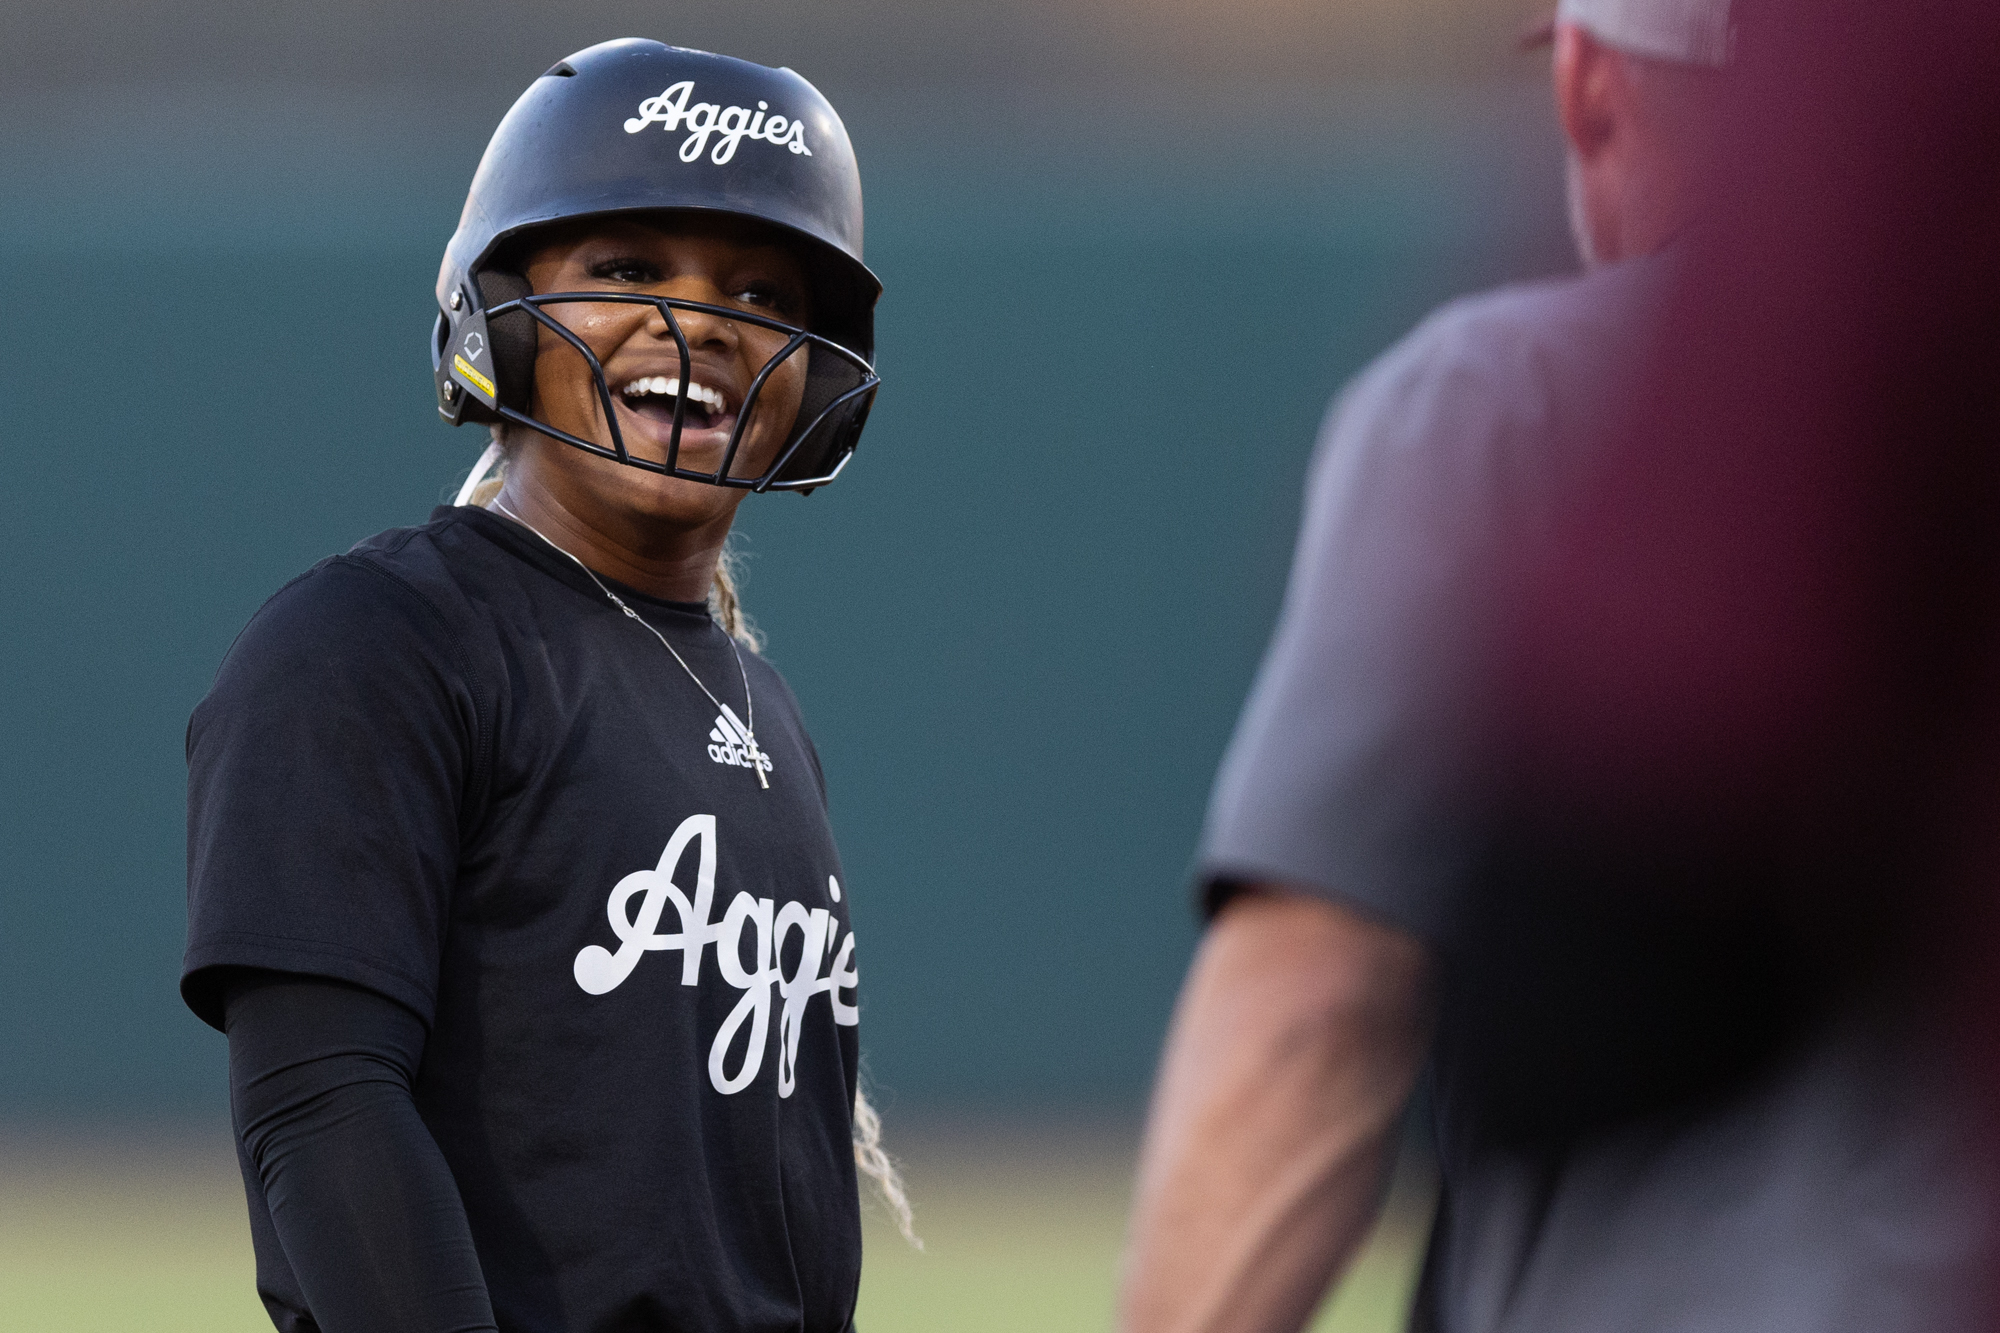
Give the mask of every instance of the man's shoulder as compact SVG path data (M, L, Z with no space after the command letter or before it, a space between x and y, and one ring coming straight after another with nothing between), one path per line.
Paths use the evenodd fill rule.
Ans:
M1660 267L1651 261L1633 261L1578 274L1515 283L1453 300L1436 309L1377 363L1405 367L1470 365L1506 374L1564 359L1596 360L1630 328L1660 283Z
M1629 334L1658 284L1658 267L1630 262L1579 275L1517 283L1456 299L1436 309L1351 381L1328 418L1325 444L1344 437L1350 446L1391 447L1398 442L1427 449L1448 441L1461 448L1482 449L1511 434L1545 440L1553 423L1582 421L1616 381L1621 361L1635 344Z

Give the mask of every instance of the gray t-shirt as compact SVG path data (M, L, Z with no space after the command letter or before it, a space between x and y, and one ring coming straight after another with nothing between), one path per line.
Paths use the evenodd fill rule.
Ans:
M1579 464L1618 366L1619 328L1654 280L1652 265L1622 265L1582 279L1517 286L1446 305L1370 366L1339 396L1325 420L1311 468L1302 528L1278 628L1216 782L1200 854L1208 878L1270 879L1318 889L1427 939L1450 924L1452 899L1465 881L1464 816L1476 672L1499 537L1534 525L1548 506L1552 481Z
M1658 259L1606 267L1584 277L1513 287L1446 305L1360 375L1329 412L1311 469L1302 529L1279 625L1216 782L1198 863L1211 906L1236 882L1276 882L1321 895L1422 939L1439 959L1444 1000L1432 1072L1443 1198L1413 1323L1451 1333L1653 1330L1907 1330L1954 1327L1992 1238L1986 1192L1963 1167L1971 1133L1963 1103L1901 1019L1833 1009L1800 1020L1775 989L1785 937L1757 920L1688 921L1667 896L1634 893L1616 856L1496 854L1482 786L1482 669L1507 557L1547 529L1567 485L1588 474L1673 261Z

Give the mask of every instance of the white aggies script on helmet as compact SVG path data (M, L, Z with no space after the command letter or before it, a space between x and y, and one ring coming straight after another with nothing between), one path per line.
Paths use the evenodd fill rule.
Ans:
M803 121L769 113L768 103L759 100L755 109L704 102L689 104L695 85L691 79L668 86L660 95L641 100L637 115L624 121L625 132L635 135L656 122L668 133L684 127L691 132L679 147L680 159L692 163L702 155L712 136L720 135L710 159L716 166L730 162L744 138L783 146L795 154L812 155L805 141Z

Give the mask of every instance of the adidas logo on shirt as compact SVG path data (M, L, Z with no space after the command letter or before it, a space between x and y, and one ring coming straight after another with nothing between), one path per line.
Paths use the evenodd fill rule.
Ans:
M724 704L709 734L708 754L714 762L737 767L752 767L751 751L748 741L748 730L729 706ZM759 754L763 771L768 774L774 770L770 755L760 747Z

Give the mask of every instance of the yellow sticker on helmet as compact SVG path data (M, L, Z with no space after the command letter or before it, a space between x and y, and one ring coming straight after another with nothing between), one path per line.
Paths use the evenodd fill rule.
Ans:
M487 397L492 398L497 396L494 382L474 368L463 356L455 354L453 361L454 369L485 393Z

